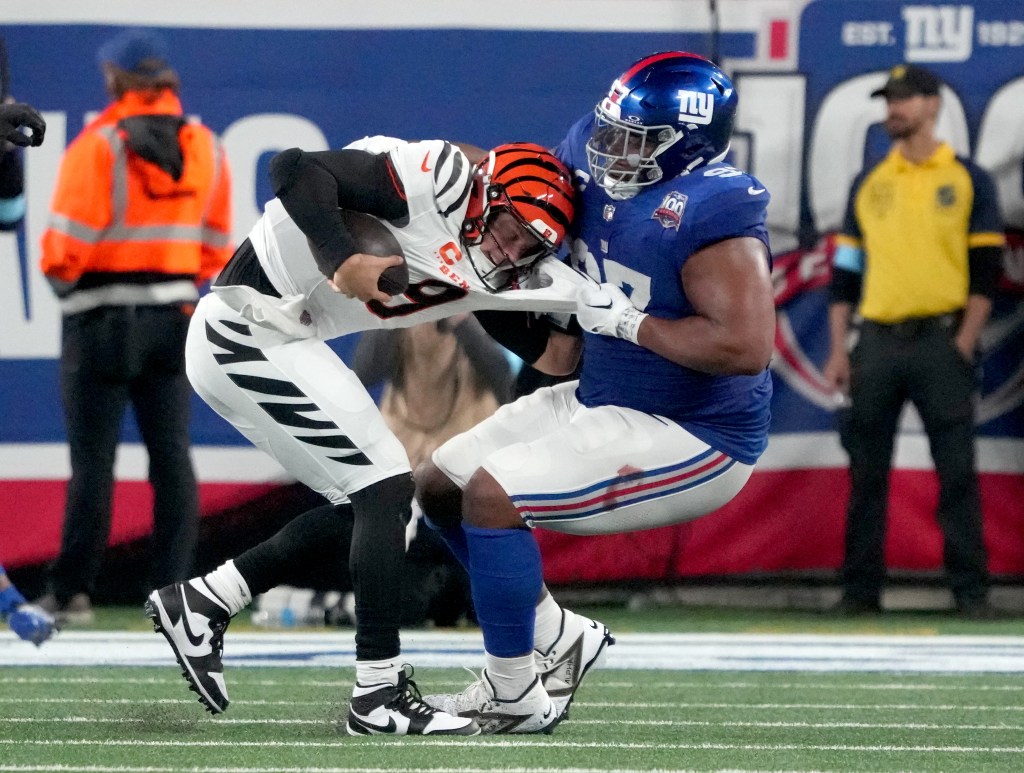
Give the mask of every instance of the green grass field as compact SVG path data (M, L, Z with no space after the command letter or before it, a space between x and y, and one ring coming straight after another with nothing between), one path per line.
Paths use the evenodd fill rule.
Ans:
M595 670L585 683L567 720L551 736L489 737L456 740L421 738L351 738L342 727L354 672L347 668L233 668L228 674L232 705L227 714L211 718L193 698L173 665L166 668L2 667L0 677L0 771L25 771L255 773L276 770L316 773L345 770L530 771L787 771L975 773L1024 771L1024 674L857 673ZM859 625L869 632L1022 635L1019 620L972 626L938 615L887 616L866 624L844 622L832 627L822 618L797 613L651 610L641 613L604 609L599 617L620 630L813 631L818 625L832 632ZM414 677L426 691L460 690L470 678L463 670L423 668ZM107 628L144 626L131 610L104 612L97 628Z

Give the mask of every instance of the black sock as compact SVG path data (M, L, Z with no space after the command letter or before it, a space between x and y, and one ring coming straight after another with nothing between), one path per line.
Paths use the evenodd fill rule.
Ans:
M350 563L356 600L356 660L384 660L400 655L399 633L405 554L405 526L410 517L413 486L411 474L404 474L387 479L351 495L355 520L350 556Z
M321 590L335 590L346 592L352 588L348 560L352 540L353 518L352 505L324 505L299 515L268 539L234 559L235 566L245 580L253 597L282 584Z

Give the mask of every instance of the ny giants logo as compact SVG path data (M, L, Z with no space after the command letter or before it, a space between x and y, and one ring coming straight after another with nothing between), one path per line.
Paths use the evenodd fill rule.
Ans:
M966 5L916 6L907 6L902 9L902 15L905 25L905 57L908 62L963 62L970 58L972 50L974 7Z
M711 95L706 93L686 90L678 90L678 96L680 103L680 110L678 118L682 122L703 125L707 125L711 123L713 115L714 102Z

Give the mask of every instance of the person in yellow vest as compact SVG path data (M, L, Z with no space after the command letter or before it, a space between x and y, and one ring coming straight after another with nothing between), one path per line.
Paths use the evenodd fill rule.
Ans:
M988 174L934 135L941 102L939 77L913 64L894 67L885 85L871 95L887 100L886 130L894 144L887 157L855 178L835 256L829 313L831 350L823 372L838 393L850 396L850 410L842 438L850 458L851 493L848 508L842 581L844 594L835 611L845 615L878 614L885 575L884 548L890 466L899 416L906 401L912 402L921 416L940 485L938 520L944 535L944 562L958 613L967 618L990 618L996 613L988 602L989 581L974 453L974 403L978 340L991 311L991 301L1000 273L1004 234L994 185ZM848 355L846 342L854 309L862 318L858 343Z
M184 370L184 346L191 313L198 298L198 285L217 273L231 256L231 179L221 142L210 129L183 116L178 75L168 62L166 41L154 31L129 28L102 45L98 57L112 103L75 138L63 156L53 196L48 227L43 236L41 266L57 292L62 312L61 387L71 460L61 551L52 570L51 591L39 602L72 623L91 619L91 597L110 528L114 462L124 410L130 402L149 455L149 479L154 491L154 529L150 578L138 578L140 588L167 584L190 576L198 528L198 493L190 458L188 424L191 389Z

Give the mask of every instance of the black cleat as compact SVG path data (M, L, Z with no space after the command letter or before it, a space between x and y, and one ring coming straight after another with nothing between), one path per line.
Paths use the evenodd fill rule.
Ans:
M153 620L154 629L165 637L173 651L191 690L198 694L200 702L213 714L224 712L230 704L223 675L223 635L230 622L228 610L200 577L186 582L175 583L152 592L145 603L145 614Z
M364 686L357 683L354 687L346 729L350 735L449 735L472 736L480 733L480 728L473 719L455 716L436 709L423 702L419 691L411 676L413 672L411 666L405 666L399 677L398 685L385 684Z

